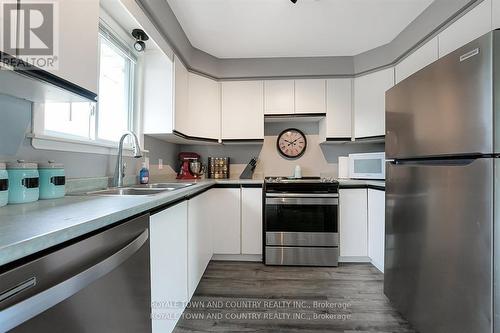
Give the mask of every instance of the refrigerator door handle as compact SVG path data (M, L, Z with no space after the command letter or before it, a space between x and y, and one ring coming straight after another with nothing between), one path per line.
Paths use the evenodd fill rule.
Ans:
M474 158L444 158L442 159L432 159L410 160L393 160L388 162L394 165L415 166L439 166L452 167L454 166L459 167L466 166L471 164L478 159Z

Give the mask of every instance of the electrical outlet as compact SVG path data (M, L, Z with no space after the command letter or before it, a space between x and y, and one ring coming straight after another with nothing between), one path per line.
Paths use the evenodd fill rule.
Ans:
M163 159L158 159L158 168L159 170L163 169Z

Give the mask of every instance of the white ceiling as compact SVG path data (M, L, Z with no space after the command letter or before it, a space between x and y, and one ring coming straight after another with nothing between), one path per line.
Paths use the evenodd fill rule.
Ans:
M295 57L316 56L352 56L385 44L393 39L434 0L300 0L294 5L288 0L167 0L193 46L219 58Z

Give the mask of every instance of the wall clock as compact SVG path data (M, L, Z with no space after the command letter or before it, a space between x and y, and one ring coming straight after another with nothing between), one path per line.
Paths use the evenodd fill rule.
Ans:
M306 137L303 132L294 128L290 128L283 131L278 135L277 142L277 149L281 155L287 158L295 159L301 157L305 152L307 146L307 142Z

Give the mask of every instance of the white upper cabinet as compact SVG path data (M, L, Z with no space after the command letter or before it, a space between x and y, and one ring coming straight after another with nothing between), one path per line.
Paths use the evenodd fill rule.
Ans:
M493 0L492 7L492 21L493 19L492 26L492 30L496 29L500 29L500 0Z
M206 215L213 217L212 223L213 227L213 250L214 254L240 254L241 250L241 214L240 209L241 205L240 188L216 188L209 191L218 200L213 200L210 213Z
M352 90L353 80L349 78L344 79L331 79L327 80L327 106L326 119L324 120L326 127L326 138L351 138L352 134Z
M156 49L146 49L144 54L143 85L143 130L145 134L157 134L172 133L173 127L173 63L170 58L161 51Z
M322 79L307 79L303 80L295 80L295 113L301 114L314 113L326 113L326 80Z
M264 139L264 96L263 81L228 81L222 83L222 140L241 139Z
M264 99L265 103L264 112L266 115L287 114L293 114L295 111L294 91L295 83L293 80L270 80L264 82Z
M339 205L340 215L339 219L340 223L339 227L340 243L340 256L345 257L352 257L350 258L343 258L348 260L354 257L360 257L360 260L366 260L368 256L368 241L367 208L367 189L339 189Z
M389 68L356 78L354 80L354 133L356 138L362 138L378 136L385 136L385 92L394 85L394 68Z
M492 0L485 0L452 24L439 34L439 57L442 57L488 32L492 29L492 6ZM499 14L493 14L495 17Z
M242 236L241 242L242 254L262 254L262 194L263 196L262 188L249 188L243 187L241 190L241 238Z
M396 84L428 65L437 60L439 51L438 48L438 39L439 38L435 37L423 45L398 64L395 66L395 70Z
M188 118L189 128L186 134L196 137L214 139L220 139L220 84L213 80L193 73L189 73L188 111Z
M57 0L59 13L58 18L59 22L58 31L59 42L58 51L58 68L53 70L48 70L48 72L88 90L96 94L98 93L98 79L99 75L98 62L99 57L98 44L99 18L99 0ZM21 2L31 3L34 1L23 0Z
M188 107L188 100L189 92L188 94L189 84L189 72L179 58L175 56L174 59L174 127L173 129L183 134L188 135L189 130L191 125L189 120Z

